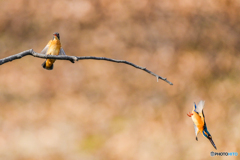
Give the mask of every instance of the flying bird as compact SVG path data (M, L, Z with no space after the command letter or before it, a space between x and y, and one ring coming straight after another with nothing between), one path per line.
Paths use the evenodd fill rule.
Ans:
M47 45L45 47L41 52L42 54L53 55L66 55L64 51L61 46L60 37L59 33L55 32L54 34L53 32L53 39L49 41ZM55 59L47 59L42 65L44 69L51 70L53 69L53 64L55 61Z
M212 139L212 137L208 130L207 129L206 123L205 121L205 117L203 112L204 104L205 102L201 100L198 104L197 106L194 101L194 104L193 109L191 114L190 111L187 115L192 118L194 125L194 126L196 137L197 142L198 140L197 136L199 132L201 132L205 138L209 139L209 140L215 149L217 150L217 148L215 144Z

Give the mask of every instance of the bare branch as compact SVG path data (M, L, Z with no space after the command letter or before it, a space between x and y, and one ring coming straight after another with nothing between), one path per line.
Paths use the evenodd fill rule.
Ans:
M68 60L72 62L73 64L75 61L82 60L90 59L97 60L102 60L119 63L124 63L130 65L134 67L142 70L156 77L157 77L157 82L159 78L160 79L170 84L171 85L173 85L173 83L172 83L165 78L162 77L158 75L143 67L141 67L130 62L123 60L119 60L102 57L98 57L86 56L78 57L74 56L58 55L59 56L51 55L41 54L33 51L33 49L30 49L14 55L1 59L0 60L0 65L14 60L19 59L25 56L29 55L40 58L47 59L53 59L64 60Z

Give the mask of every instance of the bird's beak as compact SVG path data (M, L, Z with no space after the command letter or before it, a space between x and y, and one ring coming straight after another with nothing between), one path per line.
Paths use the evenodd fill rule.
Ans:
M212 139L213 138L208 138L211 143L216 150L217 150L217 148L215 144Z

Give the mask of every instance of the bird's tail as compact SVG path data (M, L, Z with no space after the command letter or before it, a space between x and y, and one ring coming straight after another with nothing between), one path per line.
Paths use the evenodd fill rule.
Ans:
M46 64L46 60L42 65L43 68L48 70L52 70L53 68L53 63L51 66L47 66Z

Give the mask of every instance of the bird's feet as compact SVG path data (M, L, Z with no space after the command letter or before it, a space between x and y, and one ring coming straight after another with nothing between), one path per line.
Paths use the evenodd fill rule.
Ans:
M187 115L190 117L194 114L189 112Z

